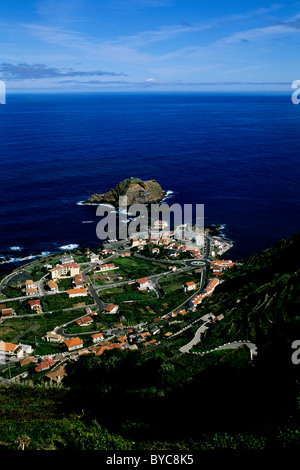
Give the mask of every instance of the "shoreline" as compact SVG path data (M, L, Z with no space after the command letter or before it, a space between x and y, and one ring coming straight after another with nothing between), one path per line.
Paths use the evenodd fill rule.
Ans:
M7 254L0 256L0 270L2 266L13 264L19 265L21 263L28 261L30 262L40 258L45 258L49 256L66 252L71 252L74 250L79 249L81 245L78 243L69 243L71 244L61 245L57 249L44 251L42 252L26 254L26 255L17 257L10 255L8 251ZM204 228L209 231L213 226L213 233L209 233L209 236L223 238L221 239L227 241L233 245L233 241L226 237L222 230L224 230L227 224L211 224ZM16 254L16 252L21 253L23 250L26 253L26 249L20 246L13 246L9 249ZM101 243L99 240L99 245L106 243L105 241ZM95 241L94 244L98 244ZM0 271L0 276L2 274Z
M107 203L91 203L83 201L79 201L75 204L81 206L99 206L114 207L114 208L116 207L111 204ZM174 191L170 190L164 190L164 197L159 201L156 204L164 203L167 199L172 198L175 193ZM118 210L116 210L116 213L118 213Z
M15 245L3 250L3 254L0 254L0 267L13 264L17 266L26 261L33 261L39 258L42 258L54 254L58 254L67 251L71 251L79 248L82 244L86 244L87 242L77 243L79 242L71 242L67 244L59 246L54 250L46 249L45 251L35 252L31 252L21 245ZM210 236L217 236L233 244L233 241L227 238L223 232L226 228L227 224L210 224L204 228ZM176 193L172 190L164 190L165 195L160 203L163 203L167 200L173 198ZM75 205L88 206L100 206L114 207L109 204L104 204L90 203L86 204L82 201L78 201ZM94 220L84 220L80 223L92 223L97 222ZM136 217L125 211L121 211L127 214L128 218L132 218ZM11 252L20 254L20 256L13 256ZM118 214L121 212L115 209L114 213ZM89 242L91 244L97 244L97 241L93 242ZM105 243L105 241L101 243L99 239L99 244ZM22 256L21 252L24 252L24 256Z

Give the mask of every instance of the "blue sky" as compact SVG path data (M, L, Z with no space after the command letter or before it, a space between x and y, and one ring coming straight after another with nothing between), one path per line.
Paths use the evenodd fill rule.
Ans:
M288 2L270 3L266 1L246 0L240 1L160 0L1 0L0 34L0 79L5 81L7 90L53 91L104 90L140 91L147 90L290 90L292 81L300 78L298 47L300 43L300 2Z

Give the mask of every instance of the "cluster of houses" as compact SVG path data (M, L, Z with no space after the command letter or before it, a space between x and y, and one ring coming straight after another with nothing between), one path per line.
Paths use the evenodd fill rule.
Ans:
M236 264L230 260L214 260L212 261L211 262L211 268L215 276L222 276L225 269L231 268Z
M89 295L88 294L87 288L84 287L84 283L80 269L78 264L74 262L66 263L67 264L58 265L50 270L51 279L48 283L48 288L53 292L58 292L58 286L56 281L60 279L71 277L74 285L74 288L66 290L66 292L70 298L85 296Z
M67 352L80 354L91 352L98 356L106 350L130 348L137 348L136 344L141 343L146 346L153 345L157 341L152 337L161 331L155 323L162 319L156 317L151 328L146 331L129 329L126 334L116 339L112 342L105 340L103 334L99 332L91 335L93 346L87 349L83 347L83 342L79 336L67 339L53 331L47 333L44 338L46 341L64 343ZM50 370L46 375L49 380L60 382L66 374L64 366L51 356L39 359L31 357L33 347L22 344L13 344L0 341L0 363L9 360L20 360L24 364L32 361L37 363L34 371L39 372ZM66 290L69 298L88 295L78 264L71 259L66 258L62 264L50 269L50 279L47 284L49 291L55 293L59 292L57 281L63 278L71 277L74 288ZM152 238L146 239L132 238L132 246L141 249L147 244L155 245L152 249L153 254L160 252L161 247L168 252L168 256L176 258L182 253L189 252L196 258L200 258L200 250L186 244L180 244L172 238L172 233L168 233L168 237ZM204 298L212 294L215 288L220 282L219 278L226 269L233 267L235 263L230 260L214 260L210 263L213 276L201 293L193 296L188 302L188 306L194 311ZM89 252L88 257L92 263L97 263L97 272L113 271L120 268L112 263L101 264L99 256ZM93 324L93 316L98 314L90 310L85 315L76 321L78 326L85 327ZM32 280L27 280L25 288L26 296L34 296L38 294L38 284ZM151 289L152 285L148 278L142 278L135 281L137 288L142 291ZM120 307L111 302L103 308L102 313L109 314L116 314ZM28 300L31 310L37 313L43 313L40 300ZM188 281L182 285L184 292L192 292L198 288L198 284L192 281ZM4 305L0 306L1 317L15 316L16 314L12 308L8 308ZM161 318L171 318L187 314L187 310L183 308L179 309ZM106 249L101 252L102 255L110 255L116 252ZM167 332L164 337L171 337L173 332ZM177 270L176 266L170 266L170 270ZM132 256L126 252L121 256Z
M199 259L201 254L200 249L194 247L185 243L179 243L170 237L170 233L174 235L174 232L170 232L167 237L162 236L161 238L150 237L149 239L137 238L133 238L131 241L131 247L137 247L139 251L144 249L144 245L157 245L152 248L152 254L158 254L160 251L159 245L165 250L166 250L169 257L173 258L177 258L180 254L185 253L189 253L193 255L196 259Z
M211 262L211 268L213 273L215 277L210 280L205 288L201 293L194 296L189 302L189 306L194 309L200 304L204 298L212 294L215 288L220 282L219 278L223 273L225 269L232 268L235 264L230 260L215 260ZM196 284L192 282L188 282L182 286L186 292L196 289Z
M201 304L203 299L208 296L212 294L215 288L219 283L220 282L218 278L212 278L208 283L201 293L196 295L191 299L190 300L188 304L191 308L195 309L199 304Z

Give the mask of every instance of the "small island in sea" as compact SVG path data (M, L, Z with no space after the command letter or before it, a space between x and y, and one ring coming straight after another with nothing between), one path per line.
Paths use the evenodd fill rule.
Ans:
M94 194L81 204L110 204L115 206L119 204L119 197L126 196L128 205L137 204L148 204L161 202L167 193L161 188L161 186L155 179L144 181L140 178L130 177L117 184L116 187L105 193L101 194Z

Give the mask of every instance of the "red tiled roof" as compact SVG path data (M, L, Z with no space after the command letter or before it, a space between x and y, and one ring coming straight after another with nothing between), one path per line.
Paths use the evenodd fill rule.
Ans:
M31 307L36 306L40 306L41 304L40 305L40 300L38 299L34 300L30 300L29 303Z
M138 279L137 282L138 283L140 284L149 283L149 280L146 278L140 278L142 279Z
M46 358L42 363L38 365L35 369L37 372L41 371L49 367L54 364L55 364L55 361L53 359L49 358Z
M68 295L83 293L86 293L87 291L87 289L85 288L76 288L74 289L70 289L66 291Z
M68 340L65 340L64 342L68 348L70 347L77 346L81 344L83 344L80 338L78 337L74 337L76 338L72 338Z
M111 311L116 307L117 307L119 306L114 304L110 304L103 309L103 310L107 311Z
M77 320L76 323L80 326L85 324L92 323L93 321L93 320L90 316L87 316L83 317Z

